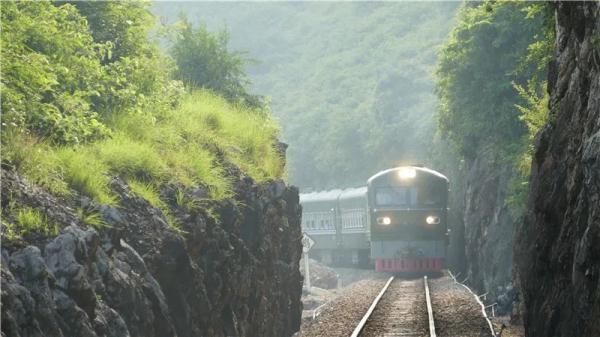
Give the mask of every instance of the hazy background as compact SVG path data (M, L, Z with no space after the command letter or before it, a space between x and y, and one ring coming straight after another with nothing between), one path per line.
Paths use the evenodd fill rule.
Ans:
M433 71L438 50L449 34L459 3L230 3L155 2L152 10L165 23L174 23L183 12L194 25L205 24L211 32L226 29L230 32L230 49L247 51L246 57L255 61L246 67L252 83L251 92L269 97L273 114L279 119L282 126L282 138L288 145L288 169L290 182L304 188L320 189L361 185L375 172L402 163L427 163L429 149L436 128L433 118L437 103L434 91Z

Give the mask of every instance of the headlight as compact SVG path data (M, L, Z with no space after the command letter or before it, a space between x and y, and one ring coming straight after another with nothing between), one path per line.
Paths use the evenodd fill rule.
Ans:
M410 167L400 167L398 171L398 175L400 179L412 179L416 177L416 171L414 168Z
M384 217L379 217L377 218L377 222L379 225L383 225L387 226L391 224L391 218L386 216Z
M440 218L437 216L427 216L426 219L425 218L427 224L432 225L436 225L440 223Z

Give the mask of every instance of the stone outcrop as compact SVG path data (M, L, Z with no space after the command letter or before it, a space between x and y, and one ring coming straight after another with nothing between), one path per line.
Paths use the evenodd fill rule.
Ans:
M501 162L492 151L481 150L476 153L452 156L443 162L440 171L445 173L450 179L448 226L450 230L449 244L447 250L447 264L460 281L464 281L478 293L487 293L487 303L497 302L498 297L505 294L505 287L512 287L512 245L516 211L510 209L507 198L510 194L510 184L516 173L506 162Z
M176 202L178 188L166 185L161 191L161 199L165 200L181 227L179 231L169 226L162 211L132 193L126 183L118 178L113 179L112 187L120 200L119 208L97 205L83 196L75 195L66 199L58 198L26 182L14 172L2 169L2 225L13 222L10 205L26 205L44 212L48 222L58 226L61 232L55 236L30 235L20 240L8 240L3 232L1 271L2 336L42 337L61 336L85 337L114 336L166 337L217 336L289 336L299 329L302 309L301 301L302 279L298 263L301 255L300 208L297 190L279 181L257 185L250 178L241 178L235 185L236 198L223 201L206 201L207 192L202 189L183 189L188 204L180 205ZM92 209L100 214L108 227L96 230L85 225L75 209Z
M551 66L549 74L550 106L550 122L537 137L530 184L530 195L524 221L517 230L515 236L515 264L524 304L523 317L527 336L563 337L582 336L600 336L600 52L600 1L583 3L563 2L555 4L557 31L556 59Z
M498 288L510 284L512 277L512 243L513 227L515 221L507 205L507 189L513 173L506 165L495 164L493 160L484 156L468 160L462 173L464 181L464 210L462 217L465 257L465 269L459 279L464 279L479 292L489 294L488 298L493 299L500 295ZM453 230L453 234L460 238L462 233Z

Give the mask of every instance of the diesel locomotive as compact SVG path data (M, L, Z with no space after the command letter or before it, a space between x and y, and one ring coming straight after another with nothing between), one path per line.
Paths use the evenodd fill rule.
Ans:
M352 265L362 267L373 265L376 271L389 272L436 272L444 268L446 249L448 241L447 218L448 179L440 173L427 168L416 166L403 166L382 171L372 176L364 187L307 193L302 193L299 198L303 208L302 217L302 230L312 237L315 242L310 256L327 264L342 266Z

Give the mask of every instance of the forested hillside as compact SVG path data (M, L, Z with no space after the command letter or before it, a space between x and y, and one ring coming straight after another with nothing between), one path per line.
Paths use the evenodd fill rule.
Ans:
M152 10L166 22L175 22L183 13L197 28L205 23L210 31L229 30L231 49L247 52L245 58L257 60L248 66L253 91L270 97L272 112L283 124L283 139L289 143L289 177L291 182L300 186L320 189L363 184L370 175L377 171L401 163L427 163L432 137L435 132L434 111L438 107L434 91L433 72L437 51L449 33L458 3L251 3L231 5L224 3L184 3L156 2Z

